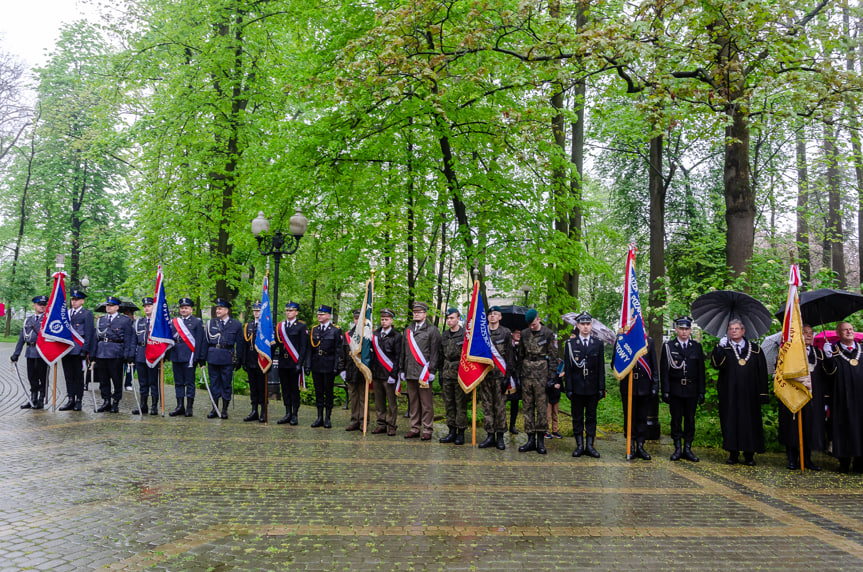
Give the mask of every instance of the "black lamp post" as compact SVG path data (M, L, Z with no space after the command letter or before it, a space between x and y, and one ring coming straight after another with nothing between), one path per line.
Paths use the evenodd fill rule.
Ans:
M307 230L308 220L298 208L289 221L290 235L283 234L280 230L268 235L270 226L263 212L259 212L257 217L251 222L252 231L258 243L259 252L265 256L275 256L273 288L271 295L274 320L274 325L278 322L279 310L278 302L279 272L280 259L284 255L292 255L297 251L300 240Z
M528 296L531 289L531 285L526 284L522 286L522 289L524 293L524 305L527 306L528 304Z

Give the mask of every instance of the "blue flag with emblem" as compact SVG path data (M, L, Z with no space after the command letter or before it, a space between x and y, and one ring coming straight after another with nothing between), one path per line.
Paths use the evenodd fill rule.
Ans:
M148 367L155 368L163 358L167 351L175 344L170 326L171 320L164 285L164 279L161 264L157 268L157 276L154 297L154 306L147 338L147 344L145 348L145 357Z
M264 277L261 301L261 312L258 329L255 342L255 347L258 353L258 362L263 372L266 373L272 365L272 358L271 347L274 342L274 331L269 293L268 288L268 274Z
M630 245L626 263L626 268L620 326L617 337L613 359L613 372L619 381L626 377L637 363L641 363L650 376L651 370L643 357L647 352L647 338L641 308L635 270L635 256L637 252L635 245Z

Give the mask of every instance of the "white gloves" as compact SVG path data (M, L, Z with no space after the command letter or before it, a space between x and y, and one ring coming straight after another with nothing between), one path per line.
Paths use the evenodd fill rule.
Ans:
M399 380L403 382L406 380L406 376L404 372L400 372L399 375Z
M826 341L823 347L823 350L826 357L829 358L833 356L833 348L831 343Z
M396 380L397 381L394 377L388 377L387 382L387 384L396 384Z
M728 339L727 336L723 336L720 340L719 345L721 347L727 347L728 343Z
M347 374L346 370L340 373L340 376L345 380L347 380Z
M432 383L435 379L435 375L433 374L429 374L429 383Z

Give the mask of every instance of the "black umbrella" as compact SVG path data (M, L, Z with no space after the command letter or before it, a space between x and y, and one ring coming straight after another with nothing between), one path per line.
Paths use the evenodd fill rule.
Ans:
M511 330L521 330L528 326L525 320L525 315L529 308L522 306L508 305L499 307L502 315L501 320L501 324Z
M691 306L691 313L693 318L703 330L717 337L721 337L726 335L728 324L731 319L739 319L743 324L746 330L747 337L754 339L763 336L769 331L772 320L771 314L761 302L746 294L735 291L722 290L707 293L699 297Z
M802 321L811 325L821 325L839 321L856 312L863 309L863 295L841 290L823 288L811 291L803 292L799 294L801 314ZM775 315L781 322L784 318L785 304Z
M119 305L119 312L124 313L128 311L136 312L141 310L137 305L132 302L128 301L122 301Z

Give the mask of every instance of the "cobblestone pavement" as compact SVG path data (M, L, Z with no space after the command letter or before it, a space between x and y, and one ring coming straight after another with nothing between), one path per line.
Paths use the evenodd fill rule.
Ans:
M669 462L669 443L650 445L655 460L626 462L621 436L606 436L597 441L602 459L571 458L572 439L552 440L546 457L514 450L526 437L508 435L506 452L402 439L408 425L401 418L398 438L345 431L347 412L334 410L334 429L310 429L314 409L303 406L298 427L242 423L248 404L240 397L228 420L206 420L205 393L199 393L194 418L132 417L133 395L125 393L120 414L93 414L89 391L83 413L19 410L24 394L8 365L0 369L0 570L354 570L730 569L859 570L863 565L863 490L860 476L837 475L834 460L820 456L825 472L790 473L779 455L760 455L758 467L725 466L721 452L701 450L702 463ZM9 344L0 345L0 363L8 364ZM284 412L277 403L270 411L275 420ZM62 404L62 380L57 401Z

